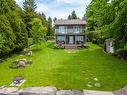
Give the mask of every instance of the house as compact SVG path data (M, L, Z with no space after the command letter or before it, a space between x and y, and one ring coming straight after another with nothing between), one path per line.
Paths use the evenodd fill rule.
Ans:
M80 19L64 20L60 19L62 20L56 20L54 23L55 27L56 43L57 45L61 45L66 47L64 48L76 48L82 46L86 43L87 36L85 34L86 25L86 21Z

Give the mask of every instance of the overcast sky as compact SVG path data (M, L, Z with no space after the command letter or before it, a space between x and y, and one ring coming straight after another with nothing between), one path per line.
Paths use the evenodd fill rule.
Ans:
M52 18L57 17L59 19L64 18L62 19L66 19L70 13L74 10L75 10L77 15L78 15L78 17L82 18L85 12L86 6L92 1L90 0L36 0L37 6L38 6L36 10L36 11L41 12L43 11L46 15L47 16L51 16ZM22 6L22 2L25 0L14 0L21 6Z

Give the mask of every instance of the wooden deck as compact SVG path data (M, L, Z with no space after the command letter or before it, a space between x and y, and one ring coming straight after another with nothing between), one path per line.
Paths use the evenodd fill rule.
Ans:
M63 47L64 45L65 49L76 49L82 45L80 44L64 44Z

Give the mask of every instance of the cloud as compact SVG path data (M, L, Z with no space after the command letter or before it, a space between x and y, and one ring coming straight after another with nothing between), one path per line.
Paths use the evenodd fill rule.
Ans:
M36 0L37 4L38 7L37 7L36 11L39 12L43 12L47 15L45 16L51 16L53 19L54 17L66 19L70 13L74 10L75 10L79 18L80 16L80 18L84 15L85 11L85 10L87 6L91 1L92 0ZM21 6L22 6L22 2L25 0L14 0Z

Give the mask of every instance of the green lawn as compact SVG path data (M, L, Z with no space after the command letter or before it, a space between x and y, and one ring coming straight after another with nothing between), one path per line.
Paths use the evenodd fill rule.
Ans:
M33 59L33 64L30 66L23 69L9 69L9 64L15 60L21 58L27 58L16 55L15 55L9 58L4 62L0 65L0 85L10 85L14 76L23 76L26 80L26 82L20 87L22 88L30 86L55 86L59 89L75 89L79 90L84 89L108 90L115 90L124 86L127 85L127 61L123 61L117 58L103 52L103 51L99 46L91 44L89 49L73 50L74 51L68 50L60 50L52 49L53 43L46 43L46 44L45 48L43 45L39 47L41 49L35 50L34 48L33 52L33 56L31 57L26 57L29 59ZM97 87L93 85L96 83L100 83L102 87ZM94 78L98 78L98 81L95 81ZM88 87L88 84L92 85L92 87Z

